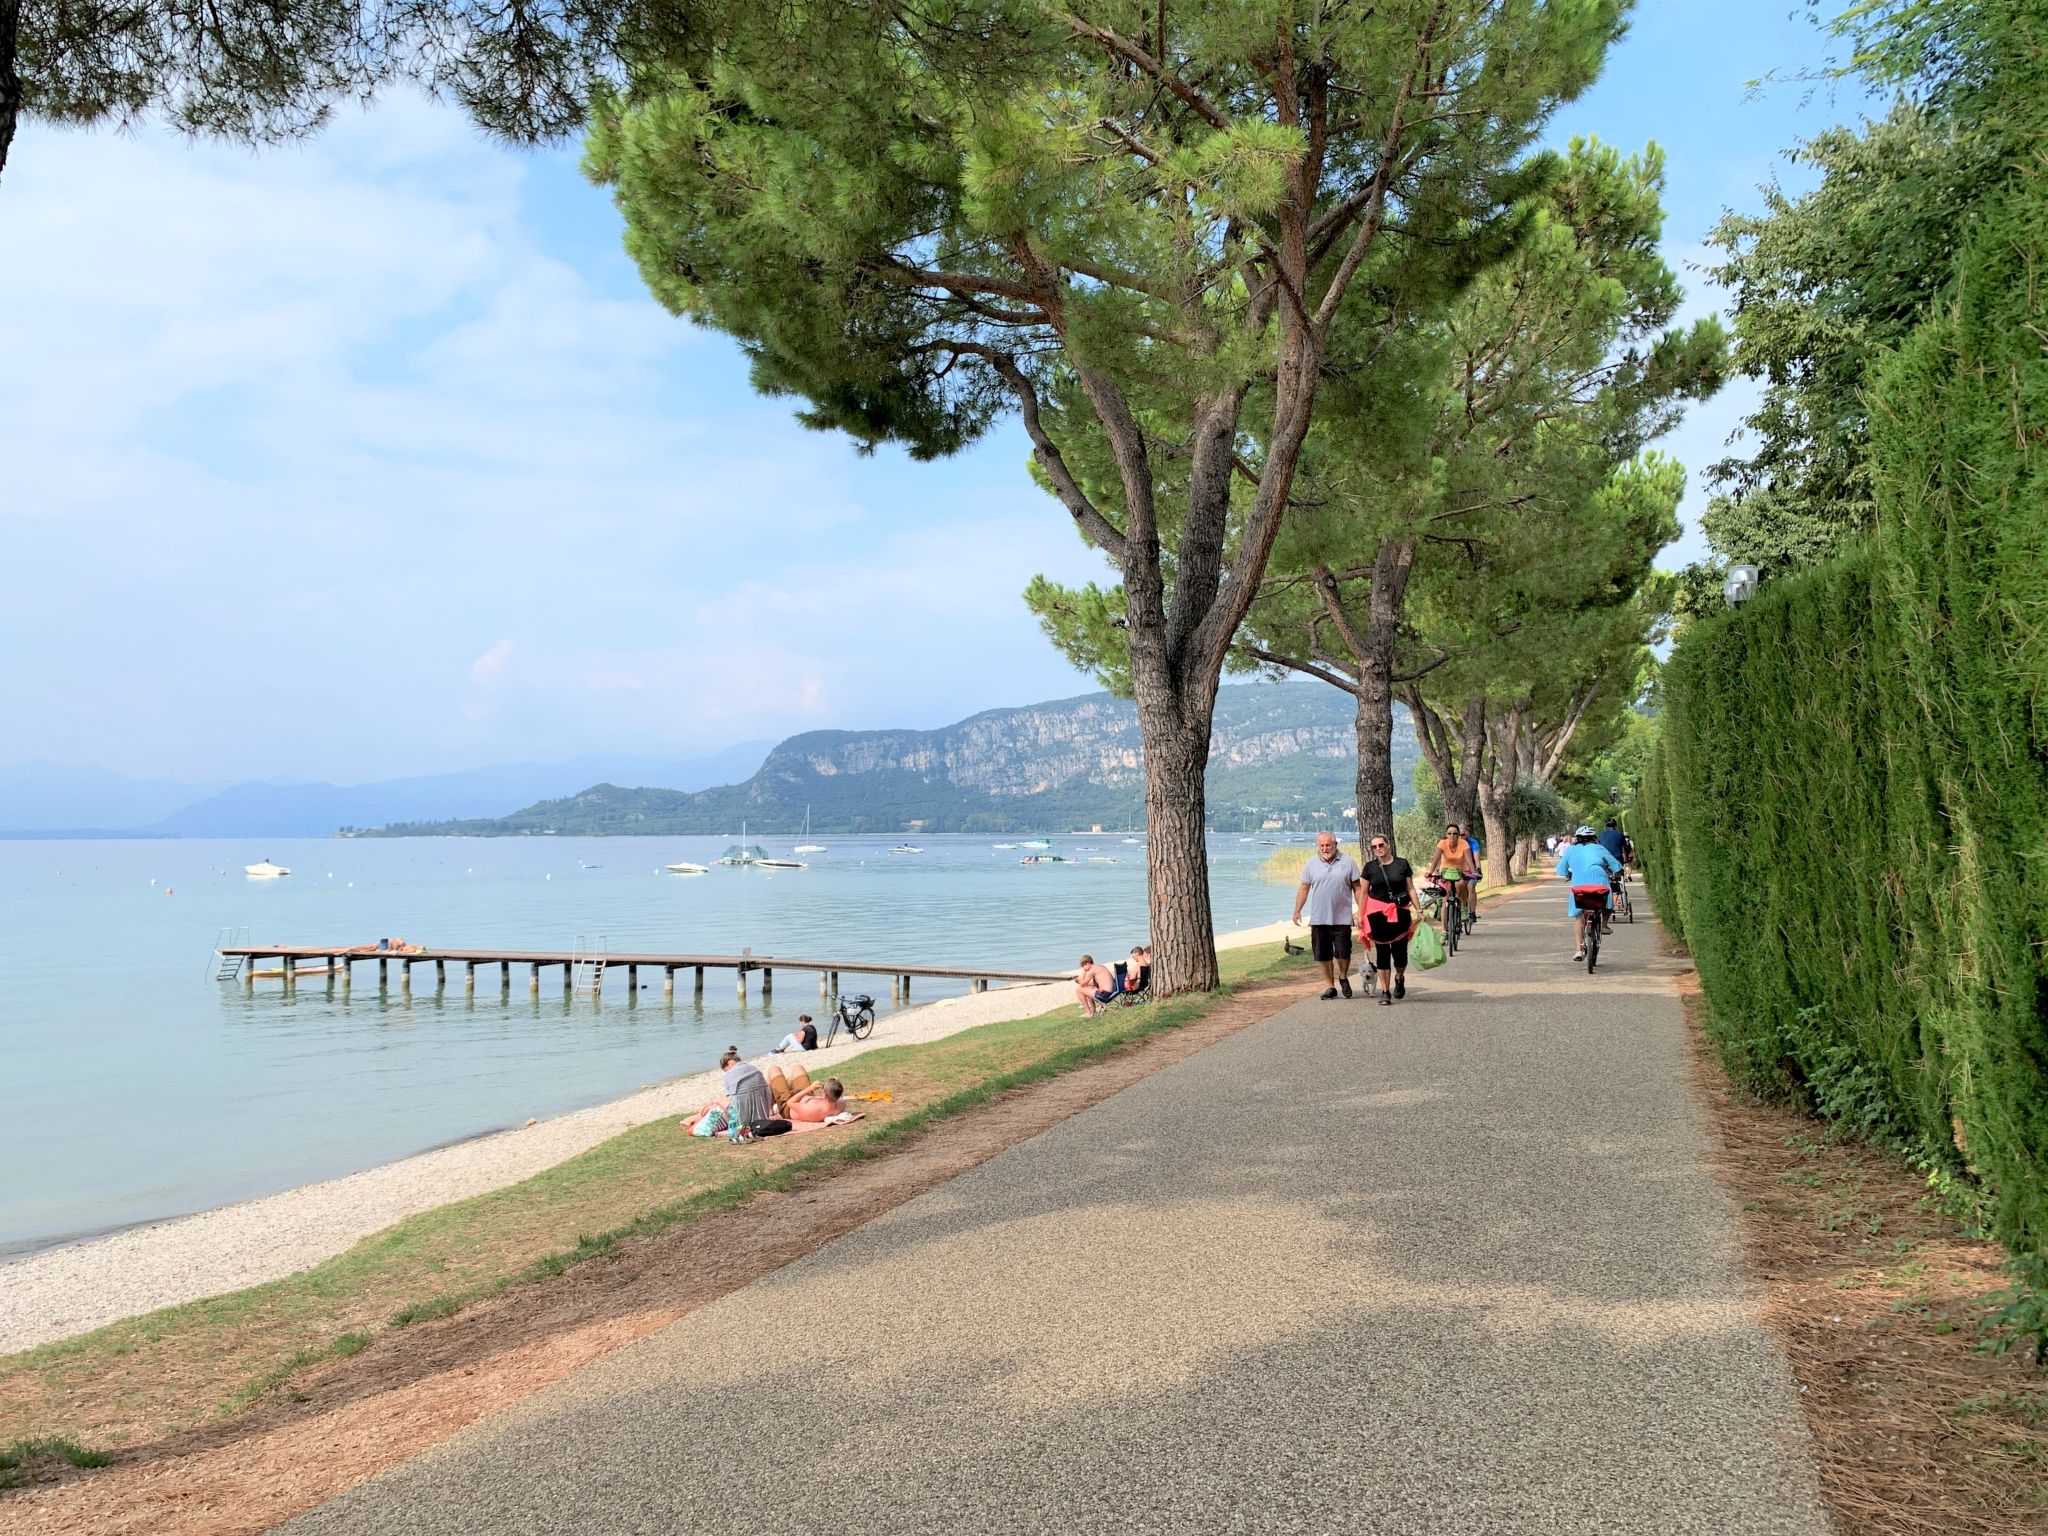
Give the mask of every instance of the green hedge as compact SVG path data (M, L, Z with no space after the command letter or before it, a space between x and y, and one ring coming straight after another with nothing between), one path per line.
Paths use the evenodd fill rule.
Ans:
M1637 835L1657 898L1695 956L1720 1049L1735 1076L1761 1091L1808 1094L1821 1111L1864 1132L1905 1139L1933 1165L1973 1176L2023 1275L2048 1280L2048 614L2048 202L2038 184L2025 187L1972 238L1950 300L1881 368L1870 398L1880 524L1869 542L1824 568L1770 584L1740 613L1690 627L1663 674L1664 732L1637 806Z

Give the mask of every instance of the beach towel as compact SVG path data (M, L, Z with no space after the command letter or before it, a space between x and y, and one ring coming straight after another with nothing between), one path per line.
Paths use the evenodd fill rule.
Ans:
M826 1130L837 1126L850 1123L864 1116L858 1112L844 1111L821 1122L796 1121L792 1123L792 1130L796 1135Z
M847 1094L843 1097L869 1102L893 1102L893 1094L888 1091L867 1091L867 1092Z

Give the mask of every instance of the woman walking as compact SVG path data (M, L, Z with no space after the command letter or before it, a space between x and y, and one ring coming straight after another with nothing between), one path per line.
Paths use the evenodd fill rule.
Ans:
M1394 999L1405 997L1405 973L1408 957L1408 941L1414 926L1413 870L1407 860L1392 856L1387 837L1375 836L1369 841L1367 862L1362 872L1366 892L1361 920L1361 938L1374 944L1380 1005L1391 1006Z

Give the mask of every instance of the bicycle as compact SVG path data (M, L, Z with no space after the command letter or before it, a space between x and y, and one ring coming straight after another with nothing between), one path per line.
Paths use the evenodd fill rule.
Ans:
M1432 877L1424 888L1423 919L1435 923L1441 918L1446 959L1455 954L1461 934L1464 930L1461 905L1457 891L1457 882Z
M1632 897L1628 889L1628 878L1625 871L1610 881L1611 888L1615 894L1615 908L1617 915L1631 925L1634 920L1634 914Z
M1597 961L1602 928L1608 912L1610 887L1572 886L1571 892L1579 913L1586 917L1584 956L1589 975L1594 971Z
M852 995L839 999L837 1010L828 1028L824 1044L829 1046L843 1026L855 1040L865 1039L871 1033L875 1023L874 999L868 995Z

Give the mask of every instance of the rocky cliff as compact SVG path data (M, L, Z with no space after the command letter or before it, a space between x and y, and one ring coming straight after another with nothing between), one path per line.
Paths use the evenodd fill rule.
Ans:
M749 781L697 793L604 785L494 821L394 827L391 831L556 834L735 832L742 818L759 834L800 830L808 809L814 832L1047 831L1092 826L1134 826L1142 822L1143 760L1135 708L1130 702L1099 693L1019 708L992 710L937 730L819 731L791 737L776 747ZM1208 786L1212 823L1232 827L1274 814L1325 818L1353 804L1353 700L1336 690L1307 682L1229 686L1218 694ZM1404 717L1397 722L1397 783L1407 785L1414 738Z

